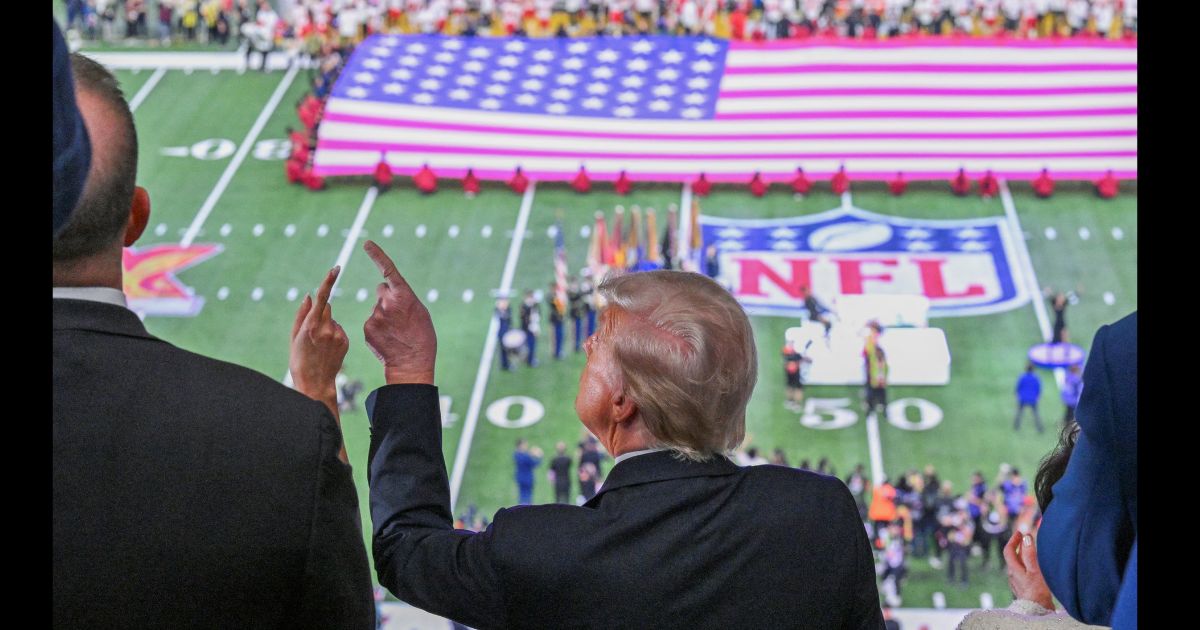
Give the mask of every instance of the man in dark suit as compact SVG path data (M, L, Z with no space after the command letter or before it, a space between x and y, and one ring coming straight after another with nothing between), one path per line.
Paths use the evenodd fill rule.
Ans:
M149 334L135 313L126 308L122 287L122 247L135 243L149 219L149 194L135 185L137 138L133 120L115 79L98 63L76 55L72 60L78 100L93 146L91 168L81 200L53 245L53 624L57 627L118 628L240 627L279 628L373 628L374 622L370 575L363 543L356 494L336 418L335 377L349 344L326 304L336 271L327 276L315 301L306 297L293 330L291 366L296 392L257 372L181 350Z
M1053 487L1053 497L1046 508L1037 539L1038 565L1051 591L1073 618L1093 625L1111 625L1115 630L1137 627L1137 316L1136 312L1111 325L1102 326L1095 336L1083 374L1083 386L1075 416L1081 430L1063 476Z
M436 338L429 314L385 253L369 240L365 248L384 276L375 310L364 326L367 343L383 363L387 385L372 393L366 405L372 426L369 476L376 566L379 582L408 603L478 628L519 627L544 628L726 628L743 626L825 628L883 628L871 550L850 491L836 478L779 466L738 467L726 456L743 441L746 408L756 379L757 354L748 317L730 294L713 281L694 273L658 271L621 275L598 287L607 304L597 332L586 342L587 359L575 405L581 421L617 460L601 490L581 507L556 504L502 509L487 530L477 533L453 529L441 442L438 394L433 384Z

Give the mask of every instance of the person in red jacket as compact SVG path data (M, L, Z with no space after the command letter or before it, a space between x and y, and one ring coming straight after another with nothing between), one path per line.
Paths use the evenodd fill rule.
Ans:
M981 196L986 199L998 195L999 189L998 180L989 168L979 182L979 191Z
M289 159L286 163L285 171L288 182L294 184L301 183L303 179L304 168L305 162L294 159Z
M427 164L424 164L420 170L413 176L413 183L420 192L424 194L430 194L436 191L436 176Z
M290 159L294 159L303 162L307 161L310 149L307 136L305 134L295 130L289 126L285 130L289 138L291 149Z
M524 194L524 193L528 186L529 180L523 173L522 169L519 165L515 170L514 174L506 184L517 194Z
M1117 195L1119 191L1119 185L1118 181L1114 176L1112 170L1108 170L1105 176L1095 182L1096 193L1100 197L1106 199L1111 199Z
M464 192L467 198L472 198L480 193L480 184L478 178L473 174L473 169L469 168L463 180L462 184Z
M768 186L762 179L760 172L756 172L749 184L750 192L756 197L760 197L764 196L767 190Z
M321 176L314 174L311 169L305 169L301 176L303 182L310 190L317 191L325 189L326 187L325 179Z
M626 171L622 170L620 173L618 178L614 184L614 188L617 194L624 196L630 192L631 188L631 182L627 176Z
M576 192L581 194L589 192L591 184L590 179L586 173L585 167L581 166L578 173L571 182L571 186Z
M386 153L381 153L380 161L378 162L373 175L374 182L381 192L390 189L393 181L393 174L389 165L386 160Z
M839 167L838 172L834 174L831 180L831 184L833 193L839 195L843 194L848 191L850 182L847 174L846 173L844 164Z
M950 181L951 189L954 195L959 196L966 196L970 190L970 180L966 174L965 169L960 167L958 172Z
M796 170L796 174L791 182L791 186L796 195L804 195L808 194L811 188L812 184L805 174L802 168L798 167Z
M711 183L706 178L706 174L702 173L697 177L699 178L692 183L692 188L693 194L702 197L707 196L711 190Z
M901 196L906 190L908 183L904 178L902 172L897 172L896 176L888 182L888 186L890 193L894 196Z
M1032 183L1033 190L1038 197L1043 198L1048 198L1053 194L1054 188L1054 182L1050 176L1047 168L1043 168L1041 173Z
M743 10L738 9L729 14L730 34L730 38L736 41L745 39L745 35L747 18L746 14Z

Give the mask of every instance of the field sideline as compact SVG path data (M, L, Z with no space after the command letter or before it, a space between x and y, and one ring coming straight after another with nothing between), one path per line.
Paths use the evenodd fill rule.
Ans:
M149 317L149 331L182 347L256 369L282 381L287 367L287 337L298 302L336 262L344 265L332 307L352 339L344 373L364 381L368 392L383 383L379 364L362 342L361 326L372 308L379 275L360 248L366 237L380 242L428 305L439 334L437 381L449 410L442 442L449 471L461 470L456 515L473 504L486 516L516 500L510 451L518 435L550 452L557 440L576 443L583 434L572 407L583 357L572 352L560 363L551 359L550 336L539 338L540 368L502 372L487 356L493 297L500 288L545 290L553 278L551 229L561 212L571 270L583 267L594 211L633 205L657 208L662 226L667 205L681 202L679 186L637 185L630 197L617 197L606 184L583 197L560 185L540 185L524 198L491 184L475 199L464 199L457 181L441 181L438 194L422 197L406 184L377 196L363 183L338 183L318 194L284 183L285 126L298 124L292 107L306 89L306 73L124 70L117 72L128 98L138 97L139 181L152 194L152 220L139 248L157 244L220 245L220 252L176 275L205 302L197 317ZM1012 432L1012 386L1023 365L1025 350L1049 331L1033 303L992 315L934 319L931 324L945 329L953 360L951 384L944 387L893 387L888 399L924 398L944 411L944 420L928 431L907 431L879 420L877 458L888 476L931 463L961 491L976 468L990 481L1001 461L1020 467L1031 481L1038 460L1051 448L1062 409L1052 375L1043 372L1042 414L1049 430L1040 436L1029 425ZM999 216L1019 221L1038 286L1077 289L1081 300L1066 312L1072 341L1087 348L1096 329L1137 309L1137 190L1106 203L1095 199L1087 186L1062 184L1053 199L1038 200L1024 183L1012 182L1010 214L1001 199L955 198L941 185L914 187L905 197L890 197L881 186L855 185L849 200L856 207L886 215L933 219ZM855 464L873 465L865 418L843 429L821 430L802 427L797 415L784 409L779 347L791 318L752 317L760 350L760 380L747 417L751 443L764 449L783 448L792 463L828 457L843 478ZM701 205L704 215L766 218L813 214L842 205L824 183L800 201L779 185L760 200L739 189L718 187ZM1004 575L994 568L980 576L973 558L971 589L946 589L943 574L914 559L904 594L905 606L930 607L935 592L943 592L947 607L977 607L984 592L1004 606L1008 596ZM364 530L370 550L366 491L367 419L361 408L343 415L343 428L359 491ZM487 418L490 405L512 395L536 399L545 410L540 422L518 429L501 427ZM858 387L809 387L809 397L852 400L850 408L861 416ZM553 492L540 474L534 501L550 502ZM512 406L508 420L515 420L521 407Z

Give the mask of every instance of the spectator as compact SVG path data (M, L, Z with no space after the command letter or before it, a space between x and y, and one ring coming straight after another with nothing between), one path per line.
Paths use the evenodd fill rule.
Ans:
M609 457L599 450L598 441L593 436L588 436L579 446L580 451L579 458L581 467L586 464L590 464L595 471L594 477L599 478L603 477L603 461Z
M1003 494L993 489L988 491L984 496L983 516L981 520L981 528L977 530L982 551L982 560L981 569L987 570L991 555L991 546L995 546L999 566L1003 569L1003 547L1010 537L1010 527L1008 513Z
M844 482L850 491L858 508L860 519L864 522L868 520L868 508L866 500L866 492L867 482L863 464L859 463L854 469Z
M1001 486L1001 491L1003 492L1005 505L1010 514L1018 514L1024 505L1028 489L1027 484L1021 477L1018 469L1014 468L1009 472L1009 477Z
M770 464L782 466L789 466L785 452L780 448L774 449Z
M534 480L534 469L541 464L543 452L536 446L531 448L525 439L518 439L516 443L516 449L514 453L515 479L518 490L518 504L527 505L532 503Z
M965 508L967 504L964 500L960 499L955 502L954 510L949 519L947 537L949 557L948 571L947 576L949 583L954 584L958 575L960 588L965 589L969 587L968 570L968 561L969 551L974 538L974 528L969 515Z
M1035 372L1035 367L1032 363L1028 363L1024 372L1017 382L1016 391L1018 407L1014 421L1014 430L1019 431L1022 417L1027 406L1032 412L1036 428L1039 434L1044 430L1037 408L1038 401L1041 391L1041 384Z
M326 306L338 269L330 271L314 299L305 298L293 326L289 365L296 391L261 373L187 352L149 334L122 294L122 247L135 244L151 218L149 194L137 185L137 134L132 115L113 75L93 60L74 54L71 65L79 108L93 143L88 184L68 226L53 242L53 620L61 627L182 627L201 623L214 627L373 627L370 577L353 481L342 442L334 384L349 342Z
M873 525L876 545L878 546L881 535L886 528L896 517L896 508L895 504L896 490L889 482L885 475L872 487L871 500L868 516Z
M551 480L555 490L555 503L571 503L570 495L572 459L566 452L566 443L561 441L556 444L556 455L550 464Z
M1078 365L1072 365L1066 372L1061 397L1065 410L1063 420L1064 426L1075 420L1075 412L1081 396L1083 383Z

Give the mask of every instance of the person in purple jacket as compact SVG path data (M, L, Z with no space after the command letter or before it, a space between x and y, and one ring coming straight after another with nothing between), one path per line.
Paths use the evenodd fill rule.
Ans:
M1033 364L1029 363L1021 377L1017 380L1016 389L1018 406L1014 423L1014 430L1019 430L1025 407L1031 408L1036 428L1039 434L1044 432L1044 427L1037 409L1037 405L1041 390L1041 385Z
M1080 369L1078 365L1074 365L1070 367L1065 376L1063 388L1061 394L1061 398L1065 408L1063 424L1065 426L1075 420L1075 410L1078 405L1082 391L1083 382L1080 373Z

